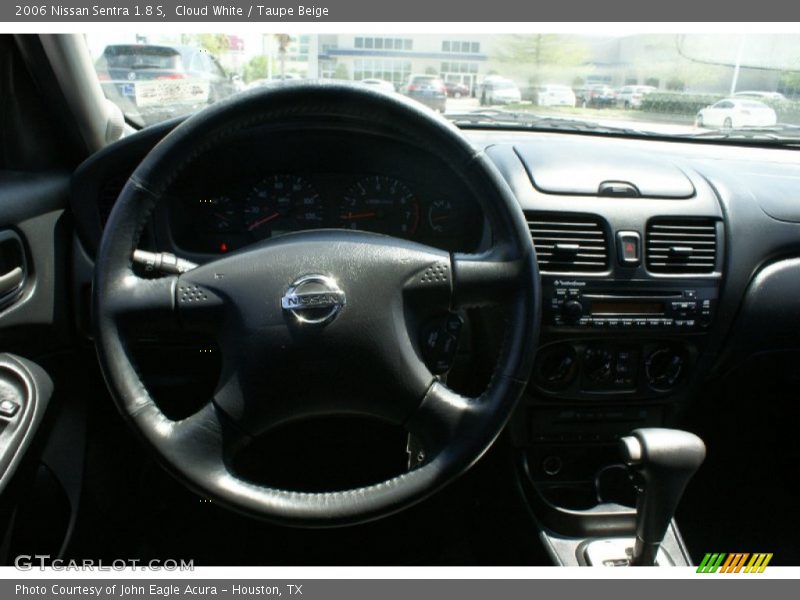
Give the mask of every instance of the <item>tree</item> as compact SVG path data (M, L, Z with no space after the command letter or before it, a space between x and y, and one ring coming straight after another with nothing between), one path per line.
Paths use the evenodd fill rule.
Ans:
M791 97L800 95L800 72L796 71L785 71L779 76L778 87L779 91L786 95Z
M333 74L333 79L342 80L349 80L350 78L348 70L346 64L338 64Z
M529 84L536 85L551 74L561 72L562 78L564 69L580 67L586 63L588 52L586 46L576 38L571 36L548 34L515 34L507 36L498 46L492 59L505 67L505 70L527 77Z
M249 83L255 80L267 78L269 73L268 62L268 57L264 55L259 55L252 58L244 67L243 74L243 78L246 83Z
M670 91L677 91L681 92L685 91L686 87L685 82L681 78L677 77L672 77L666 81L666 89Z

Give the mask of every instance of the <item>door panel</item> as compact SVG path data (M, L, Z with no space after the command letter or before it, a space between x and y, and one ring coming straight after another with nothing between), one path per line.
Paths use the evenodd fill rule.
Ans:
M70 230L65 213L69 179L66 173L38 173L0 172L0 351L13 351L28 356L45 351L50 351L66 340L69 309L67 280Z

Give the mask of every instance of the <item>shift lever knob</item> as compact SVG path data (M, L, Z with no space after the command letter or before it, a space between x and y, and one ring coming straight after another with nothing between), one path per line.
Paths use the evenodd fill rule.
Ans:
M643 428L634 430L629 436L620 439L624 461L639 475L637 504L636 537L631 565L654 566L659 549L688 481L700 466L705 458L705 446L702 440L694 434L678 430L658 428Z

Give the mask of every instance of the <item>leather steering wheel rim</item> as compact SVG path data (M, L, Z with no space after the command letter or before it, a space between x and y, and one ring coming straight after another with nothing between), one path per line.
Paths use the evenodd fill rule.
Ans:
M475 150L452 123L408 99L349 84L298 82L241 94L194 114L168 134L143 160L124 186L107 223L96 260L93 300L94 331L100 365L118 409L171 473L200 494L237 511L284 524L304 526L337 526L383 517L418 502L451 481L480 458L503 429L528 381L538 337L540 285L533 246L523 212L507 184L484 152ZM438 156L469 188L481 204L492 229L492 247L481 254L452 254L396 238L349 231L320 231L286 235L228 255L182 275L143 280L133 272L132 256L149 216L176 178L198 157L239 133L274 127L291 127L302 122L384 135ZM244 338L269 345L277 336L282 346L307 343L271 294L256 299L247 288L279 291L292 273L303 275L311 265L340 279L347 301L340 318L309 336L327 350L358 346L357 356L373 361L388 390L386 406L358 404L346 410L377 415L402 425L422 441L426 457L418 467L386 481L357 489L319 493L280 490L241 479L230 467L231 451L255 436L255 423L276 404L285 412L262 417L277 422L296 409L289 399L249 400L251 368L238 370L237 360L246 360L239 348ZM234 355L220 392L195 414L178 421L169 420L157 406L138 373L130 352L127 327L139 318L168 321L184 327L217 327ZM482 395L471 399L455 392L424 368L414 334L400 326L411 302L447 309L502 304L508 315L505 335L491 380ZM308 401L305 409L308 415L337 411L336 406ZM373 294L384 306L373 307L364 299ZM380 350L389 340L397 344L385 354Z

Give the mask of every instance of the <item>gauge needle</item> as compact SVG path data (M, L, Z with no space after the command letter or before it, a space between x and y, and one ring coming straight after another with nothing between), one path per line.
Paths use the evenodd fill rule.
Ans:
M251 231L279 217L281 213L276 212L272 214L261 218L257 220L248 226L248 231Z
M345 215L341 215L340 219L347 220L352 220L366 218L373 218L378 215L374 212L363 212L361 213L349 213Z
M218 212L214 212L213 215L214 216L215 216L222 221L227 222L225 223L229 222L229 218L224 215Z

